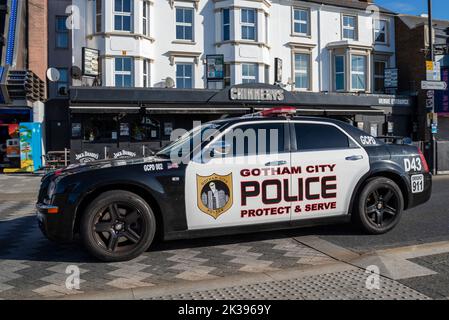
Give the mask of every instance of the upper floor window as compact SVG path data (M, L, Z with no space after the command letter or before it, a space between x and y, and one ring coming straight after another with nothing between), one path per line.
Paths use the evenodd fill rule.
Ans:
M130 57L116 57L115 60L114 76L115 82L115 86L120 87L132 87L133 85L133 59Z
M222 12L222 19L223 29L223 33L222 37L223 41L227 41L230 40L230 9L223 9Z
M294 67L295 83L295 89L310 90L310 54L306 53L295 53L294 57L295 61Z
M150 87L150 62L148 59L144 59L143 62L143 87Z
M380 43L386 43L387 41L387 21L385 20L375 20L374 23L374 36L375 42Z
M293 9L293 30L294 34L305 35L310 35L309 30L310 26L309 21L309 10L305 9L300 9L297 8Z
M341 55L337 55L339 56L335 56L334 60L335 78L335 90L338 91L344 91L345 89L345 56Z
M242 64L242 83L254 83L258 82L258 75L257 64Z
M69 46L69 31L66 24L67 18L67 16L57 16L56 19L56 47L59 48L68 48Z
M181 40L188 40L193 41L193 16L194 12L192 8L176 8L176 39Z
M150 6L149 2L145 1L143 3L142 23L142 32L145 36L149 36L150 34L149 15L150 17Z
M366 56L358 55L352 55L351 58L351 89L357 91L365 91L366 89Z
M66 68L57 68L57 69L59 72L60 76L57 82L56 83L57 95L60 96L66 96L68 91L69 84L68 69Z
M101 32L102 30L102 0L96 0L95 17L95 31L97 32Z
M244 40L256 40L256 10L254 9L241 9L241 38Z
M132 0L115 0L114 11L114 29L117 31L127 31L132 32Z
M342 26L343 30L343 39L351 40L355 40L358 38L356 37L357 31L357 17L353 16L344 15L343 18L343 22Z
M176 65L176 87L178 88L189 89L193 88L193 65L188 63L181 63Z
M377 93L381 93L385 92L385 70L387 65L386 61L374 61L374 91Z

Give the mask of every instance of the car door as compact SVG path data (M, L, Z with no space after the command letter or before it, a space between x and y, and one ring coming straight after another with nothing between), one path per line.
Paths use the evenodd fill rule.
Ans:
M251 121L234 125L223 132L204 148L201 159L194 159L187 165L185 190L187 223L189 230L279 222L289 222L291 206L283 197L283 190L290 187L290 179L289 127L287 121L274 121Z
M344 215L348 213L351 197L358 182L369 170L369 160L366 151L336 124L328 122L292 121L292 144L291 161L292 165L300 168L301 174L292 174L292 193L298 196L298 200L293 204L292 213L292 221L306 219Z

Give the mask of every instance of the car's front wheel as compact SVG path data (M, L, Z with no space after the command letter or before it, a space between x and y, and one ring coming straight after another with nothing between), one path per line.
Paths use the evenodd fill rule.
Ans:
M383 234L393 229L400 221L404 206L404 200L401 190L395 182L390 179L383 177L377 177L368 180L358 197L354 214L354 220L363 230L370 234Z
M156 226L156 220L153 212L148 203L139 196L131 192L119 190L115 190L106 192L97 197L87 208L82 217L80 229L81 238L86 248L92 255L101 260L110 262L115 261L123 261L130 260L138 256L148 249L152 242L155 234Z

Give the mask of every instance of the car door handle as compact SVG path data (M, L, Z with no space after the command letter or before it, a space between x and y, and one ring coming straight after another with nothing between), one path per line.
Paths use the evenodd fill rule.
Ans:
M363 158L363 156L361 155L354 155L352 156L351 156L344 158L348 161L355 161L362 160Z
M286 165L287 163L287 161L271 161L273 162L269 162L265 163L265 166L279 166Z

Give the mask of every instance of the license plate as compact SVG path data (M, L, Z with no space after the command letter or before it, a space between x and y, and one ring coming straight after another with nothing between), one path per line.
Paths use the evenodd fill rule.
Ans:
M420 193L424 191L424 176L422 175L415 175L411 176L411 181L412 193Z

